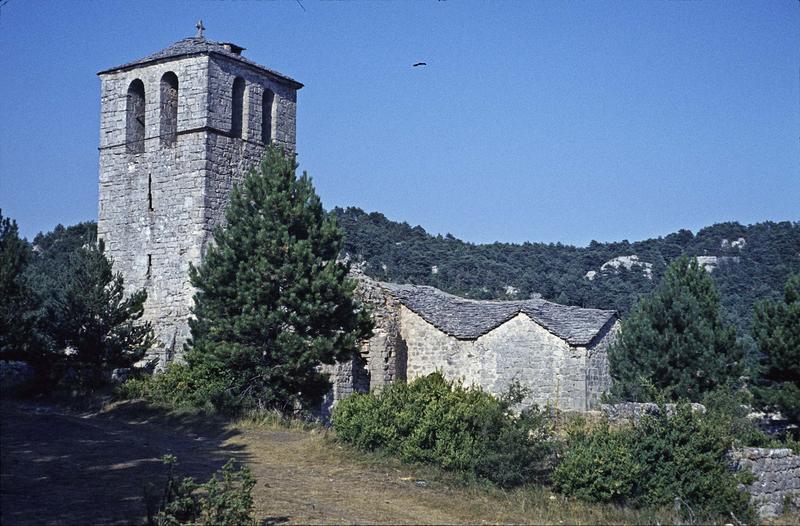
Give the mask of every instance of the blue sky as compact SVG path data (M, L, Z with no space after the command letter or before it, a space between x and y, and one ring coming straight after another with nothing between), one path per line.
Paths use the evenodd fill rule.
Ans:
M99 102L99 70L145 56L195 32L195 20L203 18L210 39L236 42L246 48L245 56L306 83L298 97L298 148L300 165L311 174L326 207L351 205L474 242L539 241L585 244L590 241L635 240L725 221L800 220L800 4L797 0L597 2L579 1L302 1L305 11L294 1L59 1L11 0L0 9L0 206L28 238L55 225L96 218ZM428 68L411 68L417 61L427 61Z

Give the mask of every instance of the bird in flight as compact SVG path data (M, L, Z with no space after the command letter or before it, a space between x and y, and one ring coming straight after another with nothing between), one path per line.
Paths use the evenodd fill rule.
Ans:
M420 62L413 64L412 67L427 66L427 63L425 62Z

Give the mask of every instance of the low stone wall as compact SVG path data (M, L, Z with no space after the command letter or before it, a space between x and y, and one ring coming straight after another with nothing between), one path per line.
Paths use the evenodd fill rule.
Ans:
M601 410L604 416L611 422L622 422L626 421L633 422L637 422L645 415L651 415L655 416L661 413L658 405L654 403L623 402L615 404L601 404ZM691 406L693 412L705 413L706 409L702 404L692 403ZM668 416L674 415L676 408L676 404L669 403L665 405Z
M781 515L785 510L794 513L800 512L800 457L788 449L742 448L730 452L733 465L738 470L749 469L757 479L743 488L751 495L751 501L761 519Z
M752 505L761 518L777 517L786 511L793 513L800 513L800 457L788 449L744 448L729 451L732 466L736 471L749 470L756 478L754 482L741 488L750 495ZM616 404L601 404L601 411L608 420L614 422L636 422L645 415L657 415L661 412L657 404L651 403L642 403L627 402ZM694 411L705 412L705 407L700 404L691 404ZM675 404L666 404L667 415L674 414Z

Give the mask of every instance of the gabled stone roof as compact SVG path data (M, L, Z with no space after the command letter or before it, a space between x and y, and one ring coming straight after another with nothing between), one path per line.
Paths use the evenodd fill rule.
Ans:
M101 71L97 74L103 74L148 64L192 55L215 54L258 68L282 80L291 85L296 89L303 87L301 83L287 76L258 64L232 51L227 46L240 50L245 49L233 44L213 41L205 38L196 36L183 39L176 42L164 49L135 61Z
M429 286L380 283L404 305L443 332L458 339L475 339L485 334L521 313L526 314L549 331L572 345L588 345L617 315L613 311L566 306L539 299L512 301L495 301L473 300L458 297Z

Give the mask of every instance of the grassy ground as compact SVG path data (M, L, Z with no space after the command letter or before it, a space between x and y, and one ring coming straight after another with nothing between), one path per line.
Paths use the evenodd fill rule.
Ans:
M145 521L144 486L149 482L159 486L166 473L158 458L167 453L178 456L179 470L204 481L231 456L248 465L258 481L254 491L258 524L346 524L448 524L513 523L559 524L674 523L668 511L657 514L609 506L594 506L568 500L542 489L524 489L507 492L478 484L461 482L434 470L405 466L384 457L361 454L335 443L324 429L246 419L232 424L212 418L158 412L141 403L118 403L102 411L79 413L27 403L5 401L0 404L2 437L0 520L2 524L137 524Z

